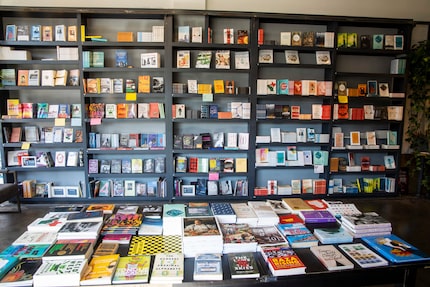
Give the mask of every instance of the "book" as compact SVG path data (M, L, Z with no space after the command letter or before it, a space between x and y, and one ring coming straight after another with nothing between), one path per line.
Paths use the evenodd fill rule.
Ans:
M131 238L128 252L128 256L132 256L148 254L149 255L154 255L158 253L182 253L182 236L178 235L160 235L138 236L135 235ZM166 219L163 213L163 221ZM182 230L182 225L179 225L180 229ZM183 217L175 217L181 219ZM166 212L172 211L171 209Z
M203 68L207 69L210 68L212 55L212 51L199 51L197 55L195 66L195 68Z
M0 258L0 278L2 278L14 267L15 267L19 260L17 257L13 256L3 256L1 257Z
M75 222L66 222L61 228L58 232L57 239L74 239L78 238L91 239L97 239L103 223L102 221L77 221ZM89 212L88 210L87 208L87 212Z
M178 51L177 52L177 68L190 68L190 50L180 50Z
M42 260L38 258L25 258L18 260L15 256L11 262L17 262L14 267L10 269L10 264L7 263L0 265L4 267L0 270L5 270L9 269L11 270L5 275L0 271L0 286L33 286L33 275L42 264ZM0 261L8 260L11 258L2 258Z
M227 254L227 260L228 260L231 277L232 279L249 278L260 278L260 272L253 252L241 252L239 253L231 253Z
M314 229L314 235L319 239L322 244L332 244L345 243L349 243L353 241L353 237L347 230L340 226L340 227L317 228Z
M42 258L44 262L51 260L68 260L85 259L89 259L93 252L94 240L76 240L58 240L53 244L50 247L45 253Z
M0 252L0 258L5 257L14 256L20 259L23 258L42 258L47 251L50 246L50 244L32 244L24 245L20 244L22 245L10 245Z
M105 255L93 257L84 271L80 284L82 286L94 285L111 284L112 279L119 261L120 255L118 254L113 254L109 255Z
M332 223L336 222L336 219L329 211L325 210L300 210L299 214L305 222L306 223Z
M46 286L53 287L58 286L58 282L68 282L64 285L69 286L79 286L81 278L88 264L87 259L83 259L79 260L52 260L43 262L42 264L33 276L33 286L38 287Z
M262 247L260 251L263 257L266 261L271 272L273 276L285 276L290 275L305 274L306 267L300 258L292 248L288 247L288 245L283 246L272 246Z
M23 233L17 238L13 241L11 245L27 245L31 244L36 245L49 245L55 242L57 236L56 232L31 232L27 230Z
M368 236L362 237L363 242L376 251L386 259L393 263L405 263L410 262L425 261L430 259L428 255L411 244L394 234L389 234L381 236Z
M329 271L338 270L349 269L353 269L354 267L353 263L342 253L333 245L322 245L320 246L314 246L310 247L310 250L320 261Z
M230 50L217 50L215 53L215 68L218 69L230 69Z
M152 268L150 282L152 284L181 284L184 277L184 258L183 254L179 253L160 253L155 255L154 262Z
M215 253L206 253L204 254L198 254L195 256L194 263L193 279L196 281L207 280L223 280L223 274L221 254Z
M338 245L339 249L340 249L351 259L356 263L363 268L375 267L380 266L384 266L388 265L388 261L383 258L379 255L361 243L353 243L349 244L342 244Z
M285 55L286 63L289 64L300 64L300 60L298 51L296 50L287 50L285 51Z
M360 214L350 215L342 215L342 224L343 224L349 227L353 230L367 229L371 228L375 229L376 228L391 228L391 223L387 220L378 214L374 212L365 212Z

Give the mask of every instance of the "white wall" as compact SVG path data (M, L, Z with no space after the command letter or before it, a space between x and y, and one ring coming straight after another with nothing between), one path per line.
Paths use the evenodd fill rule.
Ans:
M430 0L328 0L124 0L120 1L106 0L94 0L90 1L80 0L71 1L43 0L36 1L32 0L0 0L0 6L46 7L88 7L119 8L187 9L233 11L290 13L293 14L304 14L346 16L373 17L400 18L412 19L418 21L430 21Z

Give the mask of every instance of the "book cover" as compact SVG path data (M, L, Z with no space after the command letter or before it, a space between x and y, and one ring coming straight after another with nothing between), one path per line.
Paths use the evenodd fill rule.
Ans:
M81 278L85 269L88 264L87 259L83 259L79 260L52 260L44 262L42 264L33 276L33 286L51 286L53 287L58 286L58 282L63 282L67 281L68 286L79 286Z
M329 211L325 210L304 210L300 211L299 215L304 219L305 223L331 223L336 222L336 219Z
M147 254L153 255L159 253L182 253L182 236L176 235L151 235L147 236L133 236L131 240L128 252L128 256L131 256Z
M230 50L217 50L215 53L215 68L218 69L230 69Z
M7 262L5 266L4 264L0 263L2 267L0 270L0 278L3 277L0 282L0 286L32 286L33 282L33 275L42 264L42 260L38 258L24 258L18 261L18 259L13 256L13 260L9 262L15 262L16 264L11 270L10 266ZM10 270L5 276L2 271L9 269ZM8 260L10 258L2 258L0 261Z
M182 253L160 253L155 255L154 261L151 273L150 283L153 284L161 283L178 284L182 283L184 276L184 257Z
M362 243L353 243L349 244L344 244L338 245L339 249L340 249L356 263L363 268L373 267L380 266L384 266L388 265L388 261L383 258L376 253L371 250Z
M261 253L263 257L267 262L271 273L275 276L281 276L301 274L305 274L306 267L300 258L292 248L290 248L286 245L282 246L264 247L261 248Z
M204 254L197 254L195 257L194 264L193 279L197 281L202 280L223 280L223 276L222 263L221 254L215 253L208 253Z
M228 253L227 258L229 263L230 273L232 279L247 278L256 278L260 277L260 274L258 266L256 262L256 258L254 257L254 253L250 252L242 252L238 253Z
M140 255L138 256L130 256L120 257L112 282L113 284L130 283L148 283L149 279L150 262L151 258L149 255Z
M111 284L112 279L120 257L119 254L112 254L110 255L105 255L93 257L84 271L80 284L82 286L94 285Z
M47 251L50 246L50 244L39 244L37 245L31 244L27 245L10 245L7 247L1 252L0 253L0 257L3 257L14 256L20 259L23 258L41 258Z
M195 66L195 68L203 68L207 69L210 68L212 55L212 51L199 51L197 55Z
M362 237L362 240L369 246L376 251L386 259L394 263L401 263L421 261L425 261L430 259L428 255L406 241L393 234L389 234L382 236L368 236Z
M0 259L0 278L1 278L11 270L17 264L19 260L17 257L13 256L2 256Z
M353 241L353 237L347 230L342 227L334 227L330 228L315 228L314 231L314 235L324 244L332 244L345 243L349 243Z
M338 270L349 269L353 269L354 267L353 263L342 253L333 245L322 245L320 246L314 246L310 247L310 250L320 261L329 271Z

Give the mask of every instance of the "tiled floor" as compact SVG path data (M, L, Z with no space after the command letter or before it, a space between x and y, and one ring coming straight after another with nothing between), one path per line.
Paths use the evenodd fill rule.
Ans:
M364 212L369 211L375 211L393 223L393 233L399 236L422 250L430 255L430 200L411 196L402 196L404 197L386 198L378 198L342 199L343 202L354 202L360 210ZM21 214L13 213L0 213L0 250L2 250L17 238L35 218L45 215L50 206L46 205L32 204L34 205L25 204ZM416 287L426 287L430 286L430 269L423 269L418 271ZM1 207L9 208L9 205Z

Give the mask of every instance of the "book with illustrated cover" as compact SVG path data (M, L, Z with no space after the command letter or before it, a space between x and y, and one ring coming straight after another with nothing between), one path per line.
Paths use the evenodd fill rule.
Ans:
M362 240L369 246L376 251L386 259L394 263L401 263L422 261L426 261L430 260L430 257L422 251L417 248L406 241L393 234L389 234L382 236L368 236L362 237Z
M177 51L177 68L190 68L190 50L179 50L181 51Z
M64 240L57 240L46 252L42 257L43 261L58 260L62 260L89 259L93 251L94 242L77 242L73 240L68 241Z
M215 68L218 69L230 69L230 50L217 50L215 53Z
M52 260L44 262L42 264L33 276L33 286L45 286L54 287L58 286L58 282L67 282L69 286L79 286L81 278L88 263L86 259L82 259L78 260Z
M0 278L2 278L8 272L17 264L19 260L17 257L13 256L3 256L1 257L0 258Z
M383 258L361 243L353 243L349 244L342 244L337 246L345 253L355 262L359 265L364 268L380 266L384 266L388 265L388 261Z
M195 64L195 68L206 68L206 69L210 68L212 55L212 51L199 51L197 55L196 63Z
M120 257L119 254L113 254L109 255L105 255L94 257L92 258L84 272L83 276L80 282L80 286L111 284L112 279Z
M20 259L23 258L41 258L47 251L49 247L50 249L50 244L39 244L37 245L31 244L27 245L10 245L3 250L0 254L0 258L11 256L14 256Z
M374 212L368 212L354 215L342 215L342 223L349 227L353 230L357 230L373 228L391 228L391 223L387 220L378 214Z
M321 243L326 244L348 243L352 242L353 241L353 237L347 230L342 227L332 227L330 228L315 228L314 231L314 235L319 239Z
M252 233L255 237L256 242L257 240L259 247L264 246L283 245L288 243L278 229L274 226L261 226L259 227L250 227L251 234Z
M253 252L241 252L239 253L231 253L227 255L228 259L231 277L232 279L247 278L256 278L260 277L260 272Z
M3 274L0 270L0 278L2 278L0 282L0 286L33 286L33 275L42 264L42 260L39 258L22 258L11 270L10 265L6 264L7 265L2 265L4 269L10 269L10 271L3 277ZM14 256L13 261L18 260ZM3 257L0 261L6 260Z
M152 235L148 236L133 236L131 240L128 252L128 256L131 256L147 254L153 255L159 253L182 253L182 236L178 235Z
M262 247L260 251L263 257L266 261L271 272L275 276L283 276L300 274L304 274L306 270L306 267L302 261L298 256L294 250L286 245L281 246L270 246Z
M354 264L333 245L322 245L320 246L314 246L310 247L310 250L326 268L330 271L337 270L350 269L354 269Z

